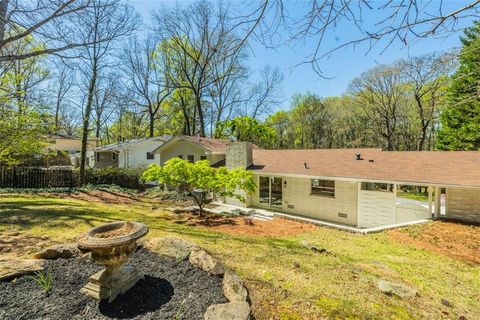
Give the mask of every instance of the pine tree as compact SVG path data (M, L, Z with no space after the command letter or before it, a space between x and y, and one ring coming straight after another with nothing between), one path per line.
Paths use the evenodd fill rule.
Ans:
M462 47L459 58L459 67L453 77L451 87L449 88L448 105L440 116L441 127L438 133L437 148L441 150L480 150L480 21L476 21L473 26L465 30L464 35L461 39Z

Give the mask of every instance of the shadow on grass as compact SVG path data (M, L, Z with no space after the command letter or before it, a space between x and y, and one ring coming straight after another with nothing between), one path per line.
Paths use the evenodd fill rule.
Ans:
M108 204L105 208L100 204L79 200L73 202L68 199L63 202L57 198L39 197L19 197L12 195L15 199L22 198L18 201L13 201L9 197L7 202L3 202L0 196L0 226L16 225L25 230L31 228L38 227L54 229L58 227L66 232L71 233L72 238L78 235L73 229L76 223L83 223L91 227L104 223L123 220L135 220L146 224L150 229L168 233L174 233L180 236L202 239L206 241L236 241L246 245L251 244L274 246L303 251L303 247L295 240L280 238L261 238L242 236L210 230L206 227L198 227L185 224L178 224L173 221L179 218L169 214L153 215L151 208L147 207L127 211L125 205ZM209 226L219 224L229 224L233 223L230 218L225 218L202 223L196 223L200 226L202 225Z

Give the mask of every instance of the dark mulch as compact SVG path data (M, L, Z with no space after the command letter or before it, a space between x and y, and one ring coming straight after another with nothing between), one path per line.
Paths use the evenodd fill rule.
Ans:
M120 295L116 300L109 304L105 301L99 302L78 292L87 283L88 277L101 269L98 265L84 258L55 260L48 263L53 275L53 287L47 295L29 276L24 276L13 282L0 283L0 319L138 319L203 319L203 315L209 305L227 302L222 292L222 278L212 276L201 270L192 266L188 261L180 261L152 253L145 248L135 253L129 262L145 274L145 278L141 280L124 295Z

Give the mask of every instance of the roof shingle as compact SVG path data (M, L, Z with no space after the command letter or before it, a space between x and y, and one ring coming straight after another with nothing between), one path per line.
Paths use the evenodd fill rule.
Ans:
M286 174L357 179L362 180L369 180L427 184L469 186L480 187L480 151L430 151L418 152L396 151L381 151L381 149L327 149L305 150L253 150L253 164L251 168L254 172L274 174ZM363 160L355 160L355 153L360 153Z

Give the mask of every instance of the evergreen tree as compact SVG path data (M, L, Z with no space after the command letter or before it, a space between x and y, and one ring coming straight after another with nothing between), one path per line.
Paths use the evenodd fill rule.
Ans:
M450 89L448 105L443 112L441 116L441 127L438 133L437 148L441 150L480 150L480 21L476 21L473 26L464 31L464 35L461 40L463 46L460 53L459 60L459 67L453 77Z

